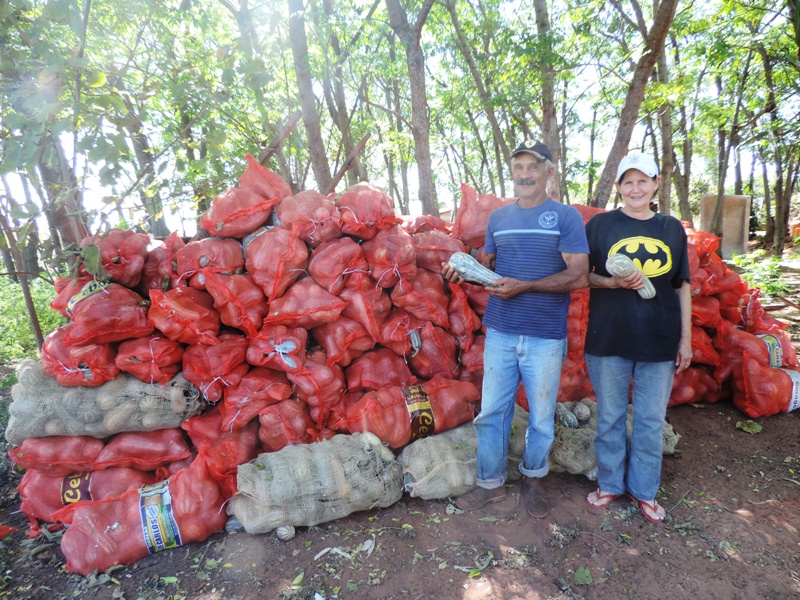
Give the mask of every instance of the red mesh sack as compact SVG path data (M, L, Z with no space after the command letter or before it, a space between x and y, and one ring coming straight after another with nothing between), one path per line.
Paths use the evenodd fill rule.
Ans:
M230 238L240 238L256 230L270 218L272 210L281 200L277 197L264 197L257 188L249 187L229 188L213 198L210 208L201 216L200 224L210 236Z
M798 366L798 362L795 349L789 336L786 332L776 329L770 329L766 331L761 331L757 328L753 333L764 342L768 349L770 356L769 365L775 367L794 367Z
M164 336L155 335L124 341L119 345L115 363L118 369L132 375L146 383L152 383L156 382L164 385L181 370L184 351L183 345Z
M484 359L485 335L480 334L475 336L473 343L469 349L461 352L459 360L462 371L473 372L478 372L482 373L484 369Z
M237 240L214 238L206 238L189 243L176 252L177 273L181 280L189 280L191 286L200 289L204 289L203 280L198 275L210 272L229 274L240 273L244 266L244 259L242 246Z
M426 322L420 333L422 343L419 351L411 354L408 358L410 367L413 373L422 379L430 379L437 375L453 379L458 375L458 363L456 359L456 343L455 338L442 329L435 326L430 322Z
M467 295L470 305L478 316L484 316L490 295L486 287L479 285L475 285L464 282L458 285L460 285Z
M276 215L281 227L289 230L311 246L315 247L327 241L342 237L342 221L335 203L316 191L305 191L284 199L276 210Z
M720 302L720 313L722 318L736 325L742 325L742 302L744 298L740 293L734 290L729 290L714 295Z
M710 233L686 227L686 231L688 239L695 247L699 256L702 258L707 255L715 253L719 246L720 238Z
M349 434L350 433L347 422L347 409L362 398L364 392L357 392L345 393L340 396L339 401L333 404L330 408L328 419L327 427L332 431ZM321 431L319 435L321 439L323 435Z
M762 306L759 299L761 293L759 289L749 289L747 294L743 295L739 302L739 306L743 325L746 330L751 331L756 328L759 328L761 321L765 314L764 308Z
M62 477L54 477L35 470L30 470L25 473L18 487L21 501L20 510L27 516L30 528L29 537L35 537L41 533L38 520L50 523L54 521L53 514L66 506L80 502L96 501L123 495L127 492L155 482L155 475L128 468L112 468L104 470L82 473L75 473Z
M412 332L420 332L426 323L411 315L404 310L396 308L390 312L380 329L380 344L390 349L401 357L406 357L416 350L412 341Z
M103 469L111 467L124 467L136 469L140 471L153 471L172 462L185 459L191 455L190 450L180 429L174 428L145 432L131 432L121 433L113 436L96 458L94 464L94 469Z
M368 392L357 402L347 408L347 423L351 432L371 431L392 448L399 448L417 439L448 430L471 420L474 415L474 405L480 397L478 390L470 383L437 377L426 383L410 387L388 386L373 392Z
M92 344L103 344L121 341L126 339L147 336L153 332L154 326L148 319L147 301L134 291L117 284L103 285L95 281L87 283L79 294L71 298L69 311L74 324L63 340L66 346L76 346Z
M28 438L17 448L10 450L8 454L11 460L16 466L26 469L34 469L50 476L61 477L73 473L93 470L95 461L105 445L103 441L89 436L54 436L43 438Z
M296 235L286 229L278 228L273 228L262 233L248 242L245 247L247 272L252 276L255 283L261 287L269 301L282 296L286 289L303 274L308 262L308 250L306 244Z
M374 238L380 230L386 230L402 220L395 216L391 196L365 182L361 182L347 189L339 198L336 203L342 223L341 227L344 234L367 240Z
M692 364L696 363L709 365L713 367L720 367L720 357L718 351L714 348L711 337L701 327L693 327L691 340L692 350Z
M425 269L439 275L442 268L442 263L447 263L454 252L465 252L466 248L462 242L440 231L432 231L420 233L413 235L413 242L416 249L416 263L418 268Z
M578 290L573 290L570 294L570 303L567 316L567 331L568 353L576 358L581 357L583 354L586 332L588 327L589 299L589 292L588 288L583 288Z
M260 194L266 198L277 198L279 201L291 195L291 188L281 176L267 169L258 162L250 153L245 155L247 163L246 169L240 177L238 182L239 188L253 188Z
M309 329L337 320L348 302L328 292L318 285L310 278L305 278L292 285L283 296L270 302L268 315L264 319L264 324L281 324L294 327L302 327Z
M203 541L212 534L224 528L227 518L223 504L225 500L201 453L191 466L178 472L166 481L129 492L120 497L63 508L52 517L70 525L62 538L61 549L67 560L67 571L86 575L95 570L102 573L117 564L130 564L150 554L195 541Z
M766 343L755 335L735 327L727 321L722 321L713 340L713 344L720 354L720 363L716 373L718 381L723 382L740 370L743 353L747 351L750 357L756 359L764 366L769 366L771 358L770 350Z
M481 247L485 242L486 231L490 213L496 209L511 203L515 199L506 199L487 194L479 194L467 184L461 183L461 199L453 229L453 235L467 246L471 248Z
M424 270L420 270L413 281L400 280L392 291L390 296L393 305L398 308L402 308L412 315L422 320L427 320L442 328L449 328L448 306L449 300L444 290L444 281L441 275Z
M261 289L252 279L250 275L228 275L208 273L205 280L206 291L211 295L214 301L214 307L219 313L220 319L224 324L244 331L248 338L254 337L260 328L267 310L267 301Z
M597 214L601 214L607 211L604 209L589 206L577 204L571 205L578 211L582 218L585 226L589 220Z
M800 408L800 371L793 369L781 369L762 365L745 351L742 363L742 375L745 391L744 395L734 394L733 401L737 408L752 418L759 418L792 411Z
M149 297L149 290L154 289L165 291L180 285L180 280L177 270L177 252L186 245L182 238L178 236L177 232L173 232L158 246L152 249L147 255L143 269L142 276L138 289L145 297Z
M426 232L435 231L439 231L448 235L452 235L453 224L433 215L422 215L412 219L408 218L404 219L402 226L409 234L413 235Z
M400 226L396 225L389 229L380 231L375 237L362 245L367 261L370 266L373 279L383 288L390 288L397 284L401 279L413 280L417 275L416 255L412 236L405 231Z
M473 342L474 336L474 332L481 327L481 319L470 307L467 295L459 285L455 284L450 284L450 296L448 306L448 314L449 326L448 330L456 339L459 348L463 351L469 350Z
M224 413L222 428L227 431L235 431L243 427L257 416L262 409L287 399L292 396L292 386L284 372L262 367L257 367L250 370L241 380L238 385L226 387L224 394Z
M767 332L780 331L788 327L788 324L777 319L768 314L764 314L757 323L749 328L755 331Z
M89 282L93 280L92 275L84 275L79 277L57 277L54 283L54 287L57 295L50 303L50 308L67 318L70 317L67 309L70 299L74 296Z
M594 394L588 374L588 370L583 356L577 357L571 357L568 355L562 366L557 400L562 402L571 401L577 401L587 397L594 398Z
M258 434L265 451L270 452L278 451L288 445L294 445L310 443L316 439L313 433L314 423L309 414L308 405L297 399L289 399L266 408L259 413L260 426Z
M391 300L387 292L375 284L371 277L362 273L352 275L345 288L340 292L339 297L349 303L342 312L342 316L352 319L360 323L377 343L381 338L381 328L392 308Z
M213 306L213 298L206 292L186 287L179 287L164 292L157 290L150 290L151 307L148 313L148 317L155 327L171 340L192 345L200 344L211 345L218 343L217 335L220 329L220 321L219 314Z
M300 369L305 359L305 353L307 342L307 330L301 327L289 327L282 325L265 325L260 331L256 337L250 340L246 353L246 359L251 365L267 367L284 372L291 372Z
M190 467L197 455L197 451L193 450L189 457L180 461L176 461L157 469L155 473L156 481L162 481L167 479L181 470Z
M721 385L707 367L701 366L692 366L675 375L673 386L669 400L668 407L689 403L696 403L700 402L715 403L720 398Z
M217 345L209 346L200 344L188 347L184 353L183 364L183 376L197 387L209 403L216 403L223 399L224 387L237 385L248 371L249 367L245 360L248 343L247 338L241 335L233 334L221 334Z
M312 330L315 339L324 349L327 355L329 365L337 364L344 367L350 364L353 360L374 347L375 342L363 326L356 321L345 317L340 317L337 321L317 327Z
M341 367L335 364L329 366L327 356L324 351L319 349L308 353L302 369L288 374L288 379L295 384L295 391L297 398L309 405L310 416L316 424L318 430L322 430L326 425L331 406L338 402L346 387L344 373Z
M60 385L67 387L83 386L88 387L97 387L119 375L119 370L115 363L115 352L110 344L90 344L75 346L67 346L65 341L74 325L68 324L55 330L45 338L40 355L40 361L46 374L56 379Z
M207 462L210 473L219 484L221 493L228 499L236 493L236 477L238 466L253 459L257 454L257 434L258 424L253 422L233 431L224 428L225 416L218 406L203 415L189 419L180 426L188 433L193 443Z
M718 294L730 290L734 291L741 296L747 292L747 284L737 273L726 266L720 257L715 254L710 254L701 260L700 266L708 273L708 278L703 286L702 291L705 295Z
M308 272L317 284L332 294L339 295L350 278L351 273L368 272L369 268L361 246L348 237L344 237L320 244L313 252L308 264Z
M364 391L377 390L387 385L408 386L416 383L417 379L411 372L403 358L387 348L376 348L355 359L345 370L348 391Z
M149 238L147 234L136 233L129 230L113 229L103 236L99 235L91 236L83 239L80 247L96 246L99 252L99 258L102 265L112 282L128 287L135 287L139 284L148 251Z
M692 299L692 325L700 327L706 327L710 329L718 329L723 320L720 314L720 307L719 300L710 296L697 296Z

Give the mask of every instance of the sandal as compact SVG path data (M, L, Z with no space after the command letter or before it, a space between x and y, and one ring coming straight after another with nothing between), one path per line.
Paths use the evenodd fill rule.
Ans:
M658 503L655 499L649 502L641 500L631 496L631 497L638 505L643 516L652 523L659 523L663 521L666 516L666 511Z
M621 496L621 494L614 494L603 492L599 487L596 491L589 494L586 499L589 505L594 508L605 508L611 504L615 499Z

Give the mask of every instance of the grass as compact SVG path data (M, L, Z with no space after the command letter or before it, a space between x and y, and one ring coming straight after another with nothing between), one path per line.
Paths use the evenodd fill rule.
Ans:
M36 356L38 350L30 319L22 291L21 286L8 277L0 277L0 363L8 364L26 357ZM45 336L64 323L65 319L61 315L49 308L49 303L56 296L52 285L41 279L37 279L31 282L31 292L42 332Z
M759 288L766 296L786 295L791 292L790 286L781 279L780 258L773 256L767 257L765 249L759 249L743 255L735 255L732 260L741 271L741 276L751 288Z

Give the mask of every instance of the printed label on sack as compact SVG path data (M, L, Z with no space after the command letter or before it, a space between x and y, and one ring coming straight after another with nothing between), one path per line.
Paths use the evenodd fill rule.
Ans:
M106 282L97 280L92 280L85 284L82 289L69 300L66 309L67 313L71 318L75 306L82 300L104 289L110 285L110 282Z
M144 486L139 490L140 496L140 513L143 536L150 554L182 545L181 535L173 513L169 488L169 480L158 483Z
M426 437L435 433L435 421L434 416L428 395L421 386L402 387L402 391L411 420L410 424L411 434L410 442L420 438Z
M799 408L800 408L800 372L786 369L781 369L789 375L792 381L792 390L788 408L785 412L791 412Z
M65 476L62 481L61 490L61 501L64 506L81 501L88 501L92 500L90 489L91 476L91 472L85 473L75 473Z
M781 367L783 363L782 348L781 343L778 337L772 334L756 334L766 344L770 357L770 366L776 368Z

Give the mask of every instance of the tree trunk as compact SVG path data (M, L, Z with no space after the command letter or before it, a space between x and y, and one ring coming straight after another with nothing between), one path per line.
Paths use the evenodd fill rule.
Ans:
M626 152L643 98L647 81L659 55L663 50L666 37L673 20L678 0L664 0L659 7L647 37L644 50L635 68L620 118L614 141L604 168L599 180L593 203L594 206L605 207L612 191L616 170L620 161Z
M412 108L412 134L414 139L419 185L419 199L422 205L422 213L438 216L438 208L435 203L435 198L432 165L430 150L430 125L426 91L424 54L421 47L421 35L425 22L435 0L425 0L413 27L409 23L407 13L398 0L386 0L390 25L405 48Z
M768 171L764 156L763 149L759 147L759 158L762 165L762 179L764 191L765 223L765 228L764 245L768 247L773 245L775 237L775 220L773 215L771 197L770 185Z
M549 56L552 52L550 36L550 23L546 0L533 0L538 36L544 40L546 51L542 52L541 59L539 65L542 81L541 101L542 117L542 135L545 143L552 152L555 169L548 183L548 193L556 200L560 201L562 193L559 172L564 167L561 163L561 151L559 138L557 113L555 105L555 72Z
M319 190L328 188L332 180L331 172L324 141L322 137L319 113L317 109L313 88L304 20L305 9L302 0L288 0L289 14L289 32L303 121L305 126L312 171Z
M658 192L659 213L667 215L671 214L671 193L672 175L675 168L673 145L671 104L668 99L658 108L658 122L661 135L661 180ZM665 87L669 82L666 52L662 52L657 60L656 75L657 81Z

